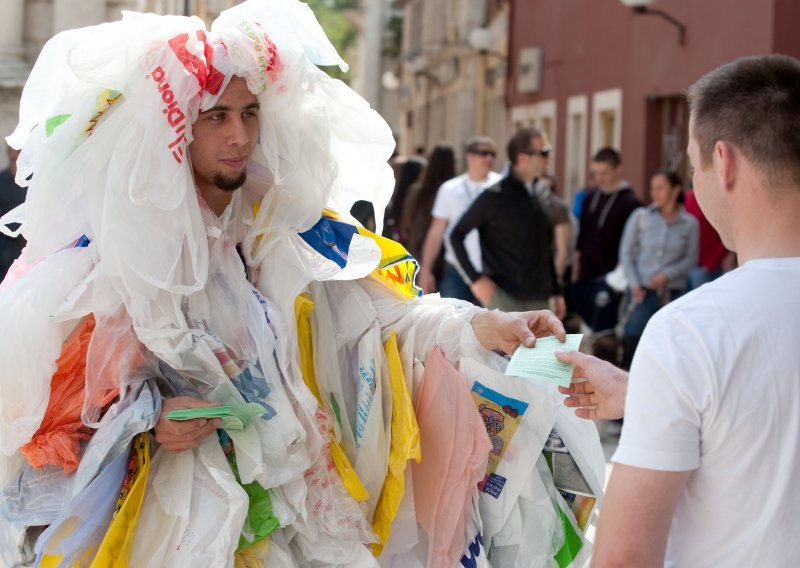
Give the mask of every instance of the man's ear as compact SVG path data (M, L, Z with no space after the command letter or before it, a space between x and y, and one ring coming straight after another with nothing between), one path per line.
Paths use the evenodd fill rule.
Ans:
M731 190L736 180L738 165L739 154L736 148L728 142L722 141L717 141L714 150L714 164L715 172L718 177L721 188L726 191Z

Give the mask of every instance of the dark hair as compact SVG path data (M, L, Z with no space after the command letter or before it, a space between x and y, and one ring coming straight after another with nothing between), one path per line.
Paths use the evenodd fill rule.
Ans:
M412 185L406 197L401 220L402 233L410 252L416 255L421 254L422 243L431 221L431 213L438 190L443 183L456 176L455 161L455 151L451 146L443 144L437 144L428 158L428 164L423 174L422 180Z
M622 161L620 153L616 150L610 147L604 147L597 151L592 158L592 162L599 162L606 163L616 168L620 165Z
M510 139L507 145L507 153L509 161L512 165L516 165L519 154L529 151L531 147L532 140L538 138L543 138L543 134L540 130L533 128L524 128L517 131Z
M737 59L704 75L688 89L687 96L693 120L692 134L699 147L700 165L706 169L712 163L714 148L719 140L735 145L772 186L800 186L800 61L786 55L768 55Z
M673 170L662 169L655 172L651 175L651 179L656 176L661 176L665 178L672 188L679 187L681 190L677 198L677 203L683 203L684 201L683 181L679 174Z
M430 197L430 205L432 206L436 193L443 182L455 177L455 152L451 146L444 144L437 144L432 151L428 159L428 164L423 175L421 183L421 188L420 203L427 200L426 196Z
M486 136L473 136L468 139L465 143L465 153L474 153L482 147L489 146L492 150L496 150L496 145L493 139Z
M402 217L404 204L410 187L419 180L421 174L424 166L421 161L414 159L406 161L399 166L399 172L396 177L396 181L394 190L388 210L386 215L387 221L391 221L395 231L399 230Z

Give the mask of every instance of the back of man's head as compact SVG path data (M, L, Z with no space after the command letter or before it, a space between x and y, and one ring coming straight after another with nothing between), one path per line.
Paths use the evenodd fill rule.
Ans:
M688 89L687 95L693 119L692 134L698 144L701 166L705 169L711 165L715 146L718 141L724 141L736 146L770 186L800 188L800 61L784 55L769 55L737 59L706 74Z
M612 147L604 147L597 151L592 158L592 162L609 164L611 167L615 168L619 167L622 161L620 153Z
M518 156L531 150L532 141L537 138L543 138L542 132L535 128L523 128L516 131L507 144L507 153L509 161L512 165L516 165Z

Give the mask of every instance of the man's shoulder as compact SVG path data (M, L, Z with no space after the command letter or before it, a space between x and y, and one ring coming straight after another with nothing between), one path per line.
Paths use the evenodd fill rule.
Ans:
M636 208L644 206L641 201L640 201L632 187L628 185L619 190L618 204L619 203L622 205L628 207Z
M443 193L448 194L456 192L462 186L466 179L466 174L462 174L449 179L442 183L437 193L438 195Z

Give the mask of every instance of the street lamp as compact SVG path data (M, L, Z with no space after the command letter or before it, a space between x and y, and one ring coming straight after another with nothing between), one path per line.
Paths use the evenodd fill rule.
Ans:
M508 58L506 54L493 50L492 48L495 42L492 29L479 27L471 30L467 37L467 42L472 49L482 55L493 55L504 59Z
M654 0L620 0L622 4L631 8L635 14L650 14L660 16L678 28L679 36L679 44L684 46L686 29L684 24L669 14L661 10L649 8L649 6Z

